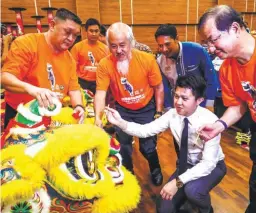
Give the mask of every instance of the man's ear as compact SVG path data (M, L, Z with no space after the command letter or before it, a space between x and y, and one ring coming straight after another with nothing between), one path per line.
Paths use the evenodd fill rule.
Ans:
M199 105L204 101L204 98L203 97L199 97L196 101L198 106Z
M177 40L178 42L179 38L179 36L178 33L175 40Z
M53 31L56 25L56 20L54 19L53 18L49 24L49 28L52 32Z
M240 25L238 24L240 23L235 22L234 21L230 27L229 31L231 31L231 30L237 34L238 35L240 35L241 29Z

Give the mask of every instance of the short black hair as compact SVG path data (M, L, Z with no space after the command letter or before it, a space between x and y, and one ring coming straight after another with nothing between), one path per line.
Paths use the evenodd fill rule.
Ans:
M241 14L231 7L227 5L218 5L206 11L201 17L198 24L198 30L199 30L204 27L205 24L208 19L213 18L214 18L216 28L220 31L228 31L233 22L237 22L240 26L241 27L247 28L247 26L243 20Z
M100 24L98 20L93 18L90 18L86 21L85 26L86 32L88 30L89 26L95 25L99 25L98 26L100 29Z
M178 77L177 82L176 80L175 91L177 87L186 88L188 88L192 90L192 94L194 95L196 100L199 98L204 98L206 94L206 82L204 78L202 76L198 75L184 75L186 76L182 76Z
M169 36L174 39L178 38L177 37L177 30L175 26L171 24L161 24L158 28L156 32L155 33L155 38L156 40L158 36Z
M55 17L62 20L67 20L67 19L71 20L80 25L82 24L82 22L78 16L72 12L64 8L61 8L57 10Z
M107 30L105 26L104 25L100 25L100 34L104 36L106 36L106 32Z

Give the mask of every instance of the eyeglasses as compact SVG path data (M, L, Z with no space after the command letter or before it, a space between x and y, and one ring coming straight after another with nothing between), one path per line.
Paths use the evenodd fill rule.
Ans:
M218 36L214 39L207 39L207 40L203 42L203 45L210 47L210 46L214 46L217 41L221 38L222 34L221 32L219 36Z

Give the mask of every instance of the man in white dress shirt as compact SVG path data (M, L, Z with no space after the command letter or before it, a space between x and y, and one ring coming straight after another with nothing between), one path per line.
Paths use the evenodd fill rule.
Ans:
M212 213L213 209L211 203L209 192L213 188L222 180L226 173L226 166L224 162L224 155L220 146L220 134L205 144L198 136L197 130L204 124L218 120L218 117L208 110L199 106L204 99L206 87L206 83L202 77L189 75L190 76L183 76L178 78L176 83L174 95L174 106L176 107L171 109L161 117L147 124L142 125L126 121L121 118L118 112L110 108L106 108L108 120L115 125L119 126L122 130L128 134L142 138L152 136L164 131L169 127L180 149L179 158L176 171L171 176L169 180L161 190L161 201L156 210L160 213L169 213L178 211L187 199L192 204L198 208L201 213ZM184 142L183 134L185 131L185 121L187 133L185 153L185 169L180 167L183 159L184 161Z

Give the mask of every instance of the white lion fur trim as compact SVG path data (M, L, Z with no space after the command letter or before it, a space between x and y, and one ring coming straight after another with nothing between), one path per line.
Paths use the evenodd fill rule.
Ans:
M36 143L33 144L27 147L25 151L25 154L33 158L36 154L46 146L47 142L45 140L44 142Z
M32 113L29 109L30 108L24 107L24 105L23 104L19 104L18 108L17 109L18 112L23 116L29 120L36 122L40 122L42 121L42 117Z

